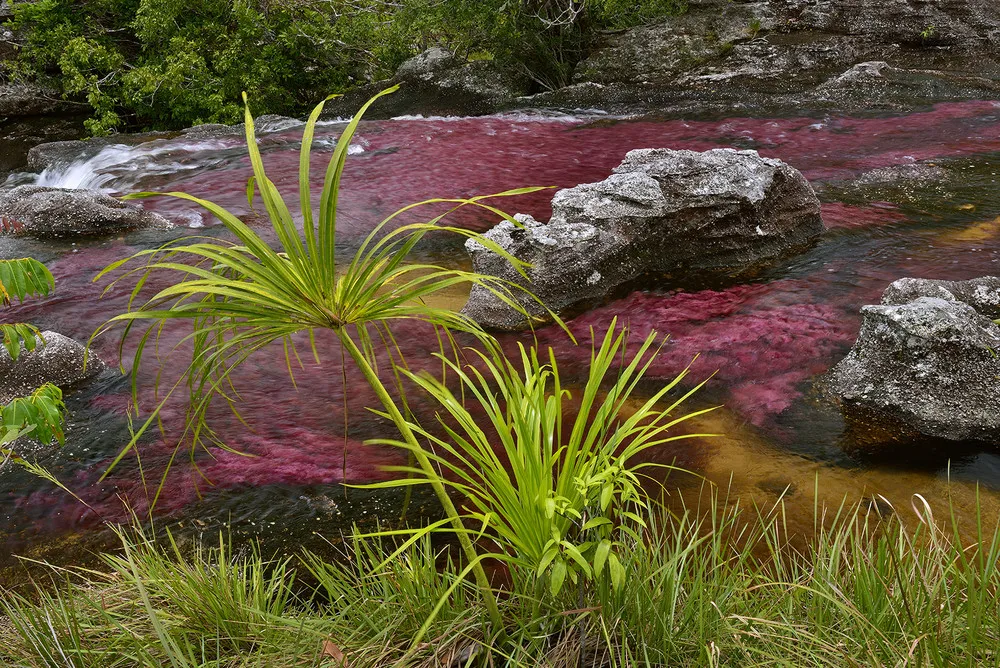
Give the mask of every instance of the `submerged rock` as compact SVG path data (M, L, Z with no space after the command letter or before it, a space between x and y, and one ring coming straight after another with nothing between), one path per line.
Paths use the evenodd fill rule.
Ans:
M471 239L467 244L475 271L528 287L546 308L561 314L578 305L598 303L629 282L647 274L737 276L767 265L804 246L823 231L819 201L802 175L783 161L760 157L756 152L715 149L703 153L662 149L633 149L606 180L559 191L552 200L553 218L545 225L528 216L517 216L520 227L504 220L485 236L515 257L530 264L528 284L503 256ZM484 288L474 287L464 312L486 327L514 329L526 326L524 315ZM515 295L529 316L545 316L545 308L523 294Z
M990 319L1000 315L1000 277L986 277L957 282L907 278L897 280L884 291L881 305L863 306L861 331L852 350L830 373L829 384L841 403L843 413L862 448L910 441L919 438L958 442L969 441L1000 442L1000 360L995 351L1000 350L1000 328Z
M0 406L15 398L29 395L40 386L49 383L65 388L92 378L106 368L104 362L92 354L85 361L86 348L76 341L56 332L43 331L38 345L31 353L23 350L15 362L4 347L0 347Z
M35 146L28 151L26 170L34 172L41 172L50 167L62 166L91 158L106 148L114 145L133 146L159 139L167 139L175 137L177 132L151 132L118 134L108 137L94 137L84 140L72 140L48 142Z
M0 194L0 216L18 233L39 238L54 238L72 236L91 236L115 234L134 229L151 227L168 228L172 225L161 215L148 211L137 205L128 204L100 192L89 190L55 188L31 185L22 185Z

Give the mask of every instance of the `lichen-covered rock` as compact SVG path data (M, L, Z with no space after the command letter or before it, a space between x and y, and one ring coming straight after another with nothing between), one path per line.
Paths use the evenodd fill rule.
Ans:
M440 47L433 47L401 63L395 75L401 78L414 77L451 67L455 62L455 57L452 52Z
M61 388L66 388L91 378L104 370L106 364L95 355L89 355L84 363L86 350L83 345L74 340L56 332L44 331L38 346L31 352L23 350L15 362L4 348L0 347L0 405L8 403L14 398L27 396L44 384L51 383Z
M546 225L526 216L519 216L520 228L505 220L485 235L515 257L530 264L528 284L502 255L472 240L467 244L475 271L519 284L530 290L546 308L522 294L517 297L530 317L545 317L547 308L559 314L579 306L599 302L644 275L690 275L735 276L763 267L802 247L823 231L819 201L801 173L778 159L761 158L755 151L711 150L703 153L662 149L634 149L606 180L558 191L552 201L553 215ZM526 324L524 315L484 288L475 287L464 312L485 326L514 330Z
M40 238L53 238L73 236L93 236L115 234L134 229L154 227L167 229L172 225L163 217L134 204L128 204L97 191L55 188L31 185L24 185L0 193L0 215L17 233Z
M969 441L1000 442L1000 359L994 351L1000 350L1000 328L990 319L1000 314L1000 277L988 277L958 282L905 278L896 281L883 293L882 304L863 306L861 331L850 353L830 371L829 385L841 402L842 410L860 445L867 448L922 438L958 442Z
M1000 318L1000 277L988 276L962 281L951 281L915 278L901 278L892 283L883 293L881 303L887 305L902 305L922 297L933 297L967 304L983 315L991 319Z

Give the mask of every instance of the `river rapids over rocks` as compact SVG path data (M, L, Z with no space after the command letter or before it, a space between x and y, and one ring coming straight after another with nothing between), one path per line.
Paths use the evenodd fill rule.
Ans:
M689 408L722 405L690 428L721 436L682 440L649 456L684 467L767 505L783 495L802 510L797 522L810 527L816 478L823 502L884 497L903 509L914 492L971 508L978 482L989 510L1000 500L1000 455L972 447L956 459L853 459L838 408L823 394L819 380L845 355L858 334L861 305L876 303L886 286L901 276L959 280L1000 273L1000 102L958 102L904 115L855 117L840 115L698 120L520 113L474 118L405 118L363 122L352 146L342 187L338 233L346 257L380 219L404 205L427 198L481 195L529 185L568 187L604 179L632 148L753 149L797 167L817 191L827 232L809 249L739 283L688 284L654 279L567 322L578 347L556 326L535 333L540 344L553 347L571 382L587 369L591 328L601 334L614 317L629 324L637 343L652 329L670 337L651 373L648 390L691 365L693 380L710 379ZM406 462L400 451L363 442L393 435L392 426L364 409L377 403L359 374L341 368L341 354L331 337L319 336L320 365L305 355L292 387L280 348L253 358L235 377L246 428L220 405L212 423L238 453L218 450L177 456L156 505L161 516L197 531L230 522L234 531L301 544L311 535L334 535L352 524L398 517L398 500L364 492L345 493L342 484L385 479L384 466ZM0 471L0 565L14 552L63 560L105 521L121 521L148 508L173 451L185 411L179 401L164 410L166 435L145 438L137 459L129 456L106 478L101 477L129 436L129 381L116 370L118 338L107 334L92 343L95 353L111 364L97 379L67 395L69 428L65 447L40 449L32 455L81 499L13 466ZM129 146L110 144L91 156L50 164L42 174L13 174L3 188L24 184L95 189L116 195L143 190L182 191L211 200L246 218L267 237L270 228L247 204L245 190L250 171L242 133L234 131L202 136L191 134ZM34 256L46 262L58 281L54 294L1 312L3 322L26 321L85 342L106 319L125 310L131 286L104 290L91 279L110 262L180 236L226 237L219 223L187 201L154 197L142 205L172 221L174 228L139 230L109 237L44 240L0 235L0 258ZM295 198L301 125L287 122L264 128L259 140L268 174L285 196ZM403 324L395 331L403 353L414 366L430 368L437 341L424 327ZM430 238L418 249L417 258L468 268L462 239L442 235ZM494 202L507 211L549 219L552 190ZM326 121L317 131L312 180L318 183L343 124ZM156 361L151 354L138 380L144 410L155 405ZM469 207L452 215L451 223L484 231L498 221ZM158 354L183 362L186 350L169 350L184 337L182 327L166 331ZM434 406L418 402L414 409L421 419L433 420ZM676 476L674 487L697 489L698 480ZM503 334L502 341L511 348L531 335ZM412 507L432 512L434 504L418 496ZM172 382L180 362L169 363L163 382ZM455 293L448 304L460 309L467 295ZM135 347L125 347L126 366Z

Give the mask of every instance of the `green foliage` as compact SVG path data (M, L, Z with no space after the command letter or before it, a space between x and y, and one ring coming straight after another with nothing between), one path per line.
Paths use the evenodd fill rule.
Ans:
M664 18L681 14L687 11L688 0L591 0L590 6L594 16L594 20L603 27L614 29L628 28L664 19Z
M133 127L178 128L204 122L236 123L241 117L240 92L247 91L266 113L301 115L319 100L317 91L343 91L353 86L389 77L403 60L430 45L441 44L465 56L489 57L508 70L528 76L541 88L555 88L569 83L575 64L586 55L601 29L628 27L679 13L687 7L684 0L441 0L195 0L42 0L15 2L15 28L26 37L15 70L21 78L52 79L67 96L88 100L95 112L86 127L95 135Z
M8 306L15 299L22 303L27 296L47 296L54 287L54 278L44 264L32 258L24 258L12 260L0 260L0 302Z
M241 118L240 93L247 90L270 113L297 115L317 102L317 91L337 91L390 74L412 51L404 28L390 21L393 4L377 0L341 0L283 3L255 0L99 0L83 3L72 0L42 0L36 3L15 3L16 28L27 36L18 61L21 77L53 77L67 95L85 98L96 110L87 127L95 135L133 126L174 128L207 122L235 123Z
M55 440L62 444L64 440L63 425L63 414L64 408L61 389L47 382L27 397L16 398L4 406L0 407L0 434L15 434L19 436L30 433L33 438L43 443L48 443Z
M27 397L16 398L4 406L0 405L0 456L4 461L16 455L9 446L16 439L29 434L36 440L46 443L56 440L61 444L64 440L62 391L52 384L44 384ZM0 302L9 306L15 299L22 303L28 296L47 296L54 287L54 278L44 264L32 258L24 258L12 260L0 260ZM44 342L37 328L28 323L0 324L3 346L13 360L17 360L23 349L29 352Z
M507 642L490 641L486 612L462 576L462 566L433 548L426 537L400 549L386 538L349 537L343 555L332 560L306 554L302 560L325 596L299 600L291 562L268 562L255 550L234 550L226 542L180 554L173 543L161 545L140 534L122 534L122 550L100 570L52 568L58 591L42 581L25 596L0 590L0 664L36 668L136 666L227 666L243 668L337 665L321 652L327 642L344 652L352 668L431 665L520 666L890 666L993 666L1000 641L1000 568L1000 527L977 516L962 518L974 540L959 539L956 518L938 518L917 494L917 519L879 518L864 504L816 510L814 535L789 535L783 504L762 511L719 502L715 493L697 500L703 511L682 507L670 513L658 508L643 516L648 528L640 537L625 536L620 553L624 584L618 590L606 583L583 592L563 591L560 610L535 615L531 592L515 581L499 605L509 632ZM411 640L436 609L428 634L435 640L411 648Z
M485 54L507 69L528 76L539 89L554 89L570 84L575 65L589 53L602 30L631 27L683 13L688 5L685 0L513 0L408 0L401 11L407 22L416 27L424 42L441 42L461 55Z
M594 340L588 375L574 413L572 393L563 383L551 348L547 359L541 359L536 348L521 347L517 364L500 355L480 355L476 365L465 367L446 359L447 372L460 378L462 389L485 413L485 419L477 419L464 401L437 377L403 372L440 404L445 414L440 419L444 437L413 423L410 427L428 444L436 481L452 488L462 498L469 526L476 526L479 545L491 544L490 556L508 564L514 576L526 580L538 601L557 600L564 586L606 580L617 590L625 583L621 561L624 538L639 541L648 507L638 474L645 466L637 459L646 449L691 436L673 434L674 426L702 412L672 415L699 385L662 407L661 403L686 376L686 371L635 406L633 393L656 357L656 333L651 333L631 358L625 355L628 328L618 331L614 320L601 341ZM402 467L412 478L373 485L384 487L429 480L421 469ZM414 446L398 441L378 441L411 450Z
M23 323L15 323L13 324L0 324L0 331L3 337L2 343L13 361L17 360L23 348L27 352L33 351L39 343L44 344L40 331L32 325Z
M237 414L239 410L231 396L230 374L257 352L280 342L293 383L293 360L300 360L295 334L306 334L312 355L318 359L315 338L317 331L331 331L370 385L427 476L433 475L433 464L421 450L400 405L379 376L376 350L383 341L388 351L397 350L390 325L397 320L417 320L442 329L469 333L489 348L497 344L473 320L453 310L431 306L425 301L436 293L462 284L481 286L517 308L511 290L517 287L495 278L429 264L408 263L409 254L429 231L446 231L473 238L520 268L523 264L491 241L470 231L440 224L447 213L463 206L478 206L516 224L515 220L483 201L491 197L536 192L539 188L526 188L466 199L434 199L404 207L375 225L346 266L337 261L336 230L339 187L351 140L365 111L381 96L396 91L390 87L367 102L341 134L326 171L318 211L313 211L310 185L311 144L323 103L316 106L305 127L300 158L299 207L303 222L301 232L274 184L267 178L255 138L254 122L248 107L245 112L246 139L254 174L247 187L249 200L258 191L281 249L276 251L255 231L220 206L184 193L166 194L202 204L237 238L236 243L179 240L111 264L95 280L130 263L136 265L114 280L138 279L128 311L109 320L94 336L122 323L122 347L136 325L147 324L133 357L133 392L138 406L136 379L148 341L158 341L166 321L185 320L191 323L192 359L179 381L164 394L164 403L179 386L189 393L188 421L177 446L227 445L205 420L213 400L224 399ZM470 540L462 531L462 521L442 483L430 481L472 564L480 564ZM388 229L399 216L427 204L448 204L451 209L424 222ZM140 304L133 300L152 273L171 275L177 281ZM161 402L111 465L117 465L158 418ZM493 598L482 566L475 573L484 597ZM489 606L500 629L494 600ZM139 193L133 197L146 197L157 193Z

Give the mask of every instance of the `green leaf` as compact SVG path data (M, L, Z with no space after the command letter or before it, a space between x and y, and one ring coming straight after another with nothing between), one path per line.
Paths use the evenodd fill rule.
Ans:
M602 526L610 525L614 523L608 518L606 517L595 517L585 523L583 527L583 531L586 531Z
M603 485L600 500L600 505L602 512L606 512L613 498L614 490L614 485L610 482Z
M625 581L625 571L618 558L613 552L608 555L607 564L611 580L615 590L621 590Z
M18 359L23 349L28 352L33 351L39 343L45 344L38 329L28 324L20 323L13 324L0 324L0 334L2 334L2 344L14 362Z
M53 277L44 264L32 258L22 258L10 260L0 260L0 301L8 305L15 299L22 303L29 296L47 296L54 288L55 282Z
M553 498L549 497L544 500L543 505L544 512L546 518L550 519L554 518L556 510L556 504Z
M64 440L63 426L64 418L64 407L61 390L53 384L44 384L29 396L15 399L5 406L0 407L0 436L31 430L33 438L43 443L50 443L53 439L62 444Z
M550 573L550 592L553 596L557 596L561 590L567 575L568 570L565 562L561 560L553 562Z
M595 551L593 567L595 577L599 577L603 571L604 567L609 555L612 545L611 541L607 539L603 539L598 545Z

